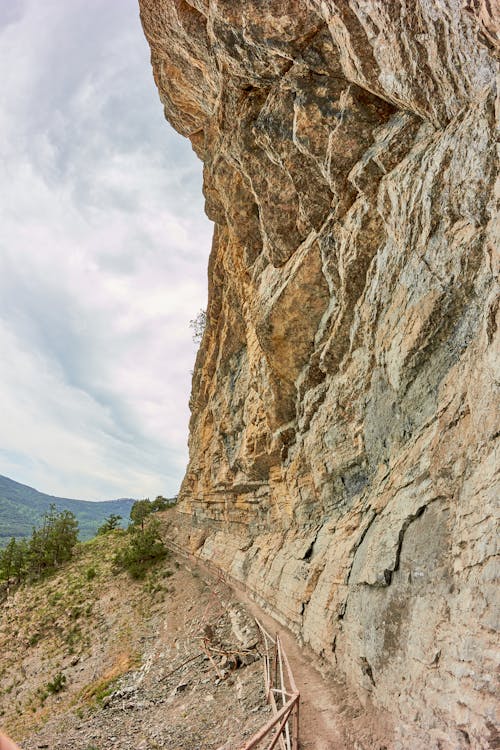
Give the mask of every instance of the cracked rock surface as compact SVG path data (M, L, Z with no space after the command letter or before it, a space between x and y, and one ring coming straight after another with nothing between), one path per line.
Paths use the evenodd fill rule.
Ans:
M442 750L498 747L494 715L494 611L495 499L498 493L498 224L495 200L495 79L498 57L497 10L485 0L235 0L140 0L142 22L151 48L154 75L168 120L191 141L204 166L206 209L215 226L209 273L207 324L193 376L190 461L181 492L179 539L248 586L258 600L313 647L371 710L387 713L393 728L392 748Z

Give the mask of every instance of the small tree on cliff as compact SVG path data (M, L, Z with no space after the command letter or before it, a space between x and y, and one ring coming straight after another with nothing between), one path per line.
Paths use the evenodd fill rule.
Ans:
M192 330L192 338L194 342L199 344L201 342L206 325L207 320L206 311L202 309L200 309L195 318L190 321L189 325Z

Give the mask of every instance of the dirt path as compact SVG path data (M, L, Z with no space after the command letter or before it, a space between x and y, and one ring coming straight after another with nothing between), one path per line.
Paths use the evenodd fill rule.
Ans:
M0 654L5 688L0 696L0 708L7 732L26 750L123 750L127 747L150 750L161 747L176 750L236 750L269 720L270 708L265 702L262 666L257 647L258 633L253 619L256 615L270 633L279 632L301 695L300 750L387 750L395 745L385 740L376 714L365 707L332 680L325 680L314 667L314 654L299 645L294 636L258 607L241 585L230 585L216 570L191 557L174 555L152 570L143 583L131 582L125 573L117 575L112 563L116 547L104 538L97 538L84 554L55 576L36 587L23 587L3 608L0 614ZM66 677L65 689L55 693L43 692L48 678L60 673ZM212 661L201 648L213 649ZM231 654L241 653L242 658L235 661Z
M301 695L300 706L300 745L303 750L345 750L346 746L341 732L338 727L338 722L335 712L338 696L311 663L310 657L299 645L293 635L266 613L241 590L234 590L238 597L271 634L278 632L285 649L296 683Z

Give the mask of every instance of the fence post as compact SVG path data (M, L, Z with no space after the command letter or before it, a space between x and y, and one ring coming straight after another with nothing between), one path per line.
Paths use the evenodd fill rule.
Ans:
M292 750L299 750L299 699L297 696L294 706L293 710L292 727Z
M274 663L274 677L272 687L277 687L278 685L278 643L277 636L274 645L274 657L273 655Z

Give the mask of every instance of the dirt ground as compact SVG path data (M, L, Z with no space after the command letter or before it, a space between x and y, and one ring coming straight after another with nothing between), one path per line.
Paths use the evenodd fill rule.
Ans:
M270 633L280 633L300 694L300 750L383 750L390 745L386 728L330 677L326 681L315 666L314 656L298 644L295 638L252 601L241 587L232 587L204 565L174 554L155 569L144 583L132 582L126 574L114 574L110 563L113 554L98 540L91 557L77 561L68 571L44 585L18 592L8 603L0 618L0 668L1 672L0 709L2 728L20 743L23 750L124 750L129 747L139 750L238 750L271 716L264 696L262 650L254 618L258 617ZM60 691L46 693L47 676L63 674L66 682Z
M265 723L270 715L265 700L257 631L253 620L224 587L174 557L161 564L144 584L133 582L124 574L111 576L102 550L98 586L85 588L87 561L75 563L68 571L41 586L20 590L4 607L0 621L0 667L2 675L0 706L2 729L19 742L23 750L111 750L168 748L172 750L218 749L233 750ZM63 674L66 682L60 690L46 695L44 687L56 674ZM78 617L78 637L68 642L77 606L87 609L90 615ZM53 597L51 606L42 607L42 603ZM237 638L233 628L235 620L239 624ZM81 604L74 604L76 590Z

